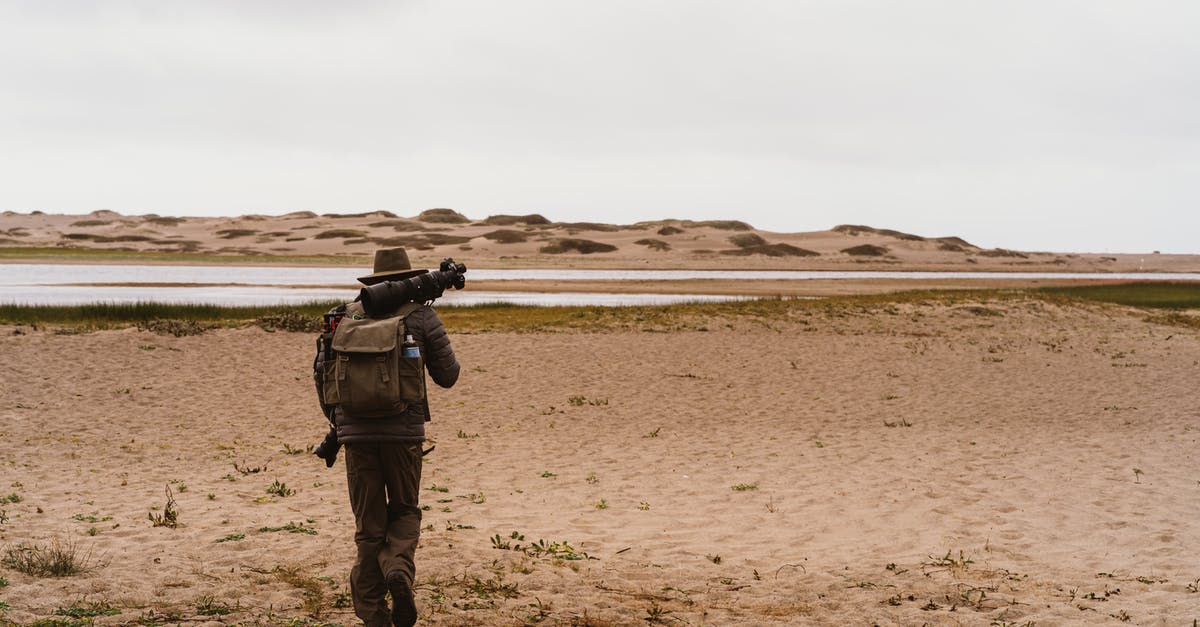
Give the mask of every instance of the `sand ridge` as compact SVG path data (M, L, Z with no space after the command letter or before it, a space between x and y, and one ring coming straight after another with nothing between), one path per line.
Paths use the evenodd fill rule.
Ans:
M465 369L458 388L433 391L433 440L422 487L426 529L418 557L418 601L429 624L630 624L653 620L694 624L1121 624L1180 624L1200 615L1194 547L1200 540L1195 379L1200 372L1200 340L1195 331L1149 324L1129 309L1013 299L998 302L889 304L793 310L784 318L695 321L673 332L451 333ZM67 335L5 328L0 347L23 367L0 381L3 487L21 498L5 505L0 545L70 539L99 565L91 573L58 579L35 578L5 569L7 618L24 623L76 603L105 601L122 612L96 621L111 624L167 616L190 622L356 622L344 603L353 532L341 462L332 470L301 450L323 435L309 377L312 337L247 327L179 338L126 330ZM178 504L180 528L153 527L146 514L162 510L168 485ZM204 604L230 607L229 615L204 617ZM266 492L276 481L295 491L286 497Z
M417 265L433 266L444 257L466 258L472 267L503 268L542 267L597 268L1000 271L1134 272L1200 272L1200 255L1185 255L1036 252L982 248L955 236L929 237L860 225L840 225L824 231L776 234L739 221L658 220L626 225L551 221L542 216L492 216L476 221L450 209L433 209L408 218L383 211L343 215L296 212L279 216L200 217L128 216L101 210L85 216L6 212L0 215L0 253L5 249L46 248L147 252L166 254L188 253L239 257L239 264L285 257L307 264L367 259L380 247L406 246ZM43 259L44 255L8 253L4 260ZM66 253L53 261L70 260Z

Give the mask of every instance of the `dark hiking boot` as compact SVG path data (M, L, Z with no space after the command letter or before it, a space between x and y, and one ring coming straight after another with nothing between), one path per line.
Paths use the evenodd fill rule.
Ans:
M417 611L411 587L405 578L397 573L387 577L387 587L392 597L393 606L392 611L392 622L395 627L410 627L416 624L417 618Z

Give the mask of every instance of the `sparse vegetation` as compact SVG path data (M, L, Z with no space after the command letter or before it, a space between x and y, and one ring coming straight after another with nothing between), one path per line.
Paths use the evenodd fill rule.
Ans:
M801 248L785 243L776 243L772 244L766 244L746 246L741 248L728 250L722 250L720 254L741 256L757 254L772 257L798 257L819 256L820 253L806 249Z
M528 234L524 232L510 229L501 229L482 234L483 238L502 244L509 244L522 243L528 241Z
M6 548L0 564L27 575L38 577L63 577L90 571L90 553L81 553L77 545L70 541L54 539L45 544L20 544Z
M617 250L616 246L609 244L597 242L591 240L568 238L557 238L545 246L539 248L539 252L546 254L559 254L570 253L589 254L611 252Z
M121 613L120 609L112 605L107 601L98 601L88 602L81 600L70 606L57 608L53 613L58 616L63 616L75 619L92 619L97 617L117 615ZM88 620L84 624L92 621Z
M222 239L233 239L250 236L258 233L260 231L253 229L226 229L222 230L219 230L215 232L218 237Z
M839 252L854 256L868 256L877 257L886 255L889 251L886 247L882 246L868 244L864 244L843 249Z
M357 238L365 238L368 234L364 231L352 229L333 229L320 232L313 236L316 239L334 239Z
M424 222L452 224L465 224L471 222L468 218L460 213L452 209L444 208L435 208L423 211L417 216L417 220Z
M491 538L492 545L495 549L521 552L531 557L547 557L571 561L593 559L586 553L578 551L568 543L564 541L551 542L544 539L525 545L521 544L526 536L514 530L507 538L502 538L498 533Z
M281 526L272 527L268 526L261 527L257 530L262 533L283 532L311 535L317 535L317 530L306 526L302 523L298 523L289 521L289 522Z
M756 233L739 233L728 238L731 243L740 248L746 248L767 245L768 241Z
M275 495L281 497L288 497L295 494L295 490L288 487L285 483L275 480L266 490L267 494Z
M228 604L217 601L210 594L199 598L195 604L195 608L198 615L203 616L221 616L229 614L233 612L233 608Z
M487 217L483 222L488 225L501 226L508 226L518 224L524 224L533 226L538 225L548 225L552 223L549 220L540 214L516 215L509 215L501 214Z
M323 327L321 317L306 315L297 311L286 311L284 312L262 316L255 320L255 324L267 331L273 331L280 330L290 332L313 333L319 333Z
M644 238L633 242L636 244L645 246L652 250L660 252L666 252L672 249L671 248L670 244L662 240L650 238Z
M1129 283L1043 288L1039 292L1077 299L1106 302L1136 307L1163 309L1191 309L1200 308L1200 283L1190 282L1133 282Z
M154 527L165 527L173 529L179 527L178 515L179 515L170 485L168 484L165 489L166 493L166 502L161 513L149 512L148 517Z

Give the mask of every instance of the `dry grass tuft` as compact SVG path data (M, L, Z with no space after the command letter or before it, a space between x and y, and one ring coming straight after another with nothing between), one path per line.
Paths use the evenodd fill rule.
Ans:
M206 332L209 327L194 320L160 319L137 322L137 330L153 332L162 335L170 335L177 337L200 335Z
M47 544L36 544L32 545L20 544L5 549L4 555L0 560L0 564L17 571L34 577L63 577L86 572L92 568L89 564L91 555L87 553L81 554L77 545L72 542L53 539Z
M254 323L265 330L270 331L282 330L292 332L319 333L323 327L321 319L294 311L287 311L281 313L263 316L258 318Z

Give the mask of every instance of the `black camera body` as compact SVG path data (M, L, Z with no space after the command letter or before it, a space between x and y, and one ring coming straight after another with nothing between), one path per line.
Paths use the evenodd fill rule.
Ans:
M313 454L325 461L327 467L332 467L336 460L341 444L337 437L336 429L331 428L326 435L320 444L313 449Z

